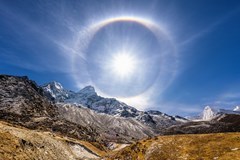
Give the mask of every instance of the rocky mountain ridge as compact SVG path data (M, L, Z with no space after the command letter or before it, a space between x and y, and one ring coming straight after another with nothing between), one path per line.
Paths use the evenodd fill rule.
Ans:
M67 104L75 104L83 106L91 109L99 113L103 113L114 116L119 117L133 118L143 123L148 126L155 127L163 126L166 127L171 125L178 124L183 122L187 122L188 120L182 117L178 116L176 117L168 115L159 111L145 111L147 112L137 110L137 109L117 100L114 98L105 98L98 95L95 91L94 87L90 86L87 86L77 92L75 92L64 89L60 83L56 82L52 82L42 86L42 88L46 96L47 94L49 99L54 99L56 103L57 102L61 102Z
M34 82L25 77L10 76L6 75L0 75L0 89L1 93L0 98L0 119L4 120L11 123L21 125L31 129L38 129L56 132L64 135L89 141L99 146L103 146L107 147L109 143L128 143L145 137L154 136L159 133L165 128L173 125L183 123L177 121L173 118L160 112L151 116L146 112L137 111L136 109L118 101L115 99L106 99L101 97L96 94L93 88L89 87L85 88L79 92L75 93L64 90L60 84L55 82L45 86L47 90L53 92L46 92ZM99 110L94 110L90 107L82 106L87 104L89 105L96 106L101 103L107 108L109 112L104 113ZM68 102L73 99L80 100L85 103L81 104ZM52 101L54 97L59 100L57 103ZM119 115L111 115L114 113L122 113ZM45 96L51 96L50 99ZM55 85L54 89L51 85ZM116 110L116 108L122 110Z
M183 133L181 134L192 133L210 133L232 131L239 131L237 116L232 116L232 114L238 114L238 112L236 111L223 110L223 109L216 110L209 106L205 107L201 117L196 121L191 121L182 117L178 116L173 117L163 113L159 111L150 110L145 112L139 111L133 107L129 106L124 103L120 102L113 98L105 98L98 96L93 86L87 86L78 92L74 93L69 97L65 98L65 100L60 102L64 104L73 105L73 104L88 108L99 113L110 115L116 117L122 117L133 120L135 121L135 125L138 124L137 121L152 129L150 129L152 133L159 134L176 134ZM233 123L229 123L225 121L231 117L235 119ZM48 90L44 89L43 85L43 90L48 93ZM123 133L116 133L116 135L120 135ZM139 135L144 135L141 131ZM125 133L133 133L128 131ZM76 107L72 107L76 110ZM235 128L234 124L237 124ZM148 135L151 135L148 131ZM136 130L132 128L131 130ZM137 125L141 128L141 126ZM59 102L58 100L55 101Z
M10 123L26 127L30 129L35 129L39 130L48 131L61 134L65 136L76 138L88 141L99 147L102 146L101 137L91 126L85 126L71 122L65 119L59 114L58 107L47 99L44 95L42 90L35 82L30 80L26 77L21 77L4 75L0 75L0 119Z

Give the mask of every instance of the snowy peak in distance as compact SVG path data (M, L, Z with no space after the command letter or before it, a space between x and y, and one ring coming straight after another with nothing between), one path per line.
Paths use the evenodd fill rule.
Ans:
M211 120L219 115L234 114L238 114L236 115L240 114L240 107L238 106L237 106L232 110L222 109L218 109L208 106L207 105L204 109L202 116L202 120L207 120L205 121Z
M239 111L240 113L240 106L236 106L233 110L234 111Z
M206 106L203 111L203 114L202 119L205 120L210 120L215 117L218 111L217 110L210 107L211 106Z

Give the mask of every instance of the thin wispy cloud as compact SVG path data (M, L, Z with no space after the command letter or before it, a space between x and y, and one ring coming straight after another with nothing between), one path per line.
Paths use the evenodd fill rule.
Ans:
M11 22L7 22L10 27L11 31L16 37L20 37L22 39L27 35L32 35L30 36L34 38L38 37L38 40L46 42L56 46L56 48L58 48L55 52L61 56L62 57L64 57L64 61L63 61L59 59L60 62L65 64L60 64L67 67L63 67L55 66L54 63L48 63L49 60L47 56L46 59L42 59L42 54L45 54L40 52L39 52L38 48L28 48L29 51L30 49L31 54L37 57L41 57L38 62L40 66L36 66L36 63L32 62L27 62L24 60L20 60L16 55L10 56L10 54L6 52L1 52L7 55L3 57L7 58L5 62L7 62L12 65L21 67L27 69L37 71L42 71L47 70L52 71L54 70L58 72L71 72L70 66L69 64L71 59L72 53L73 55L75 51L74 51L72 43L73 43L74 39L63 39L65 38L60 39L49 32L44 25L40 25L36 24L29 20L20 13L18 13L7 6L1 5L0 9L1 9L2 12L0 13L6 20L11 18ZM21 28L13 27L17 24L20 24ZM21 43L27 45L28 41L23 41L19 43ZM68 20L64 20L66 26L68 26L69 25L65 22ZM57 18L57 15L53 16ZM40 65L41 63L44 65Z
M184 40L178 45L181 46L187 45L187 44L192 42L206 35L207 34L208 34L213 31L214 31L215 28L224 23L229 19L240 12L240 7L237 7L236 9L228 13L224 16L219 19L211 24L205 28L199 31L195 34L194 34L185 40Z

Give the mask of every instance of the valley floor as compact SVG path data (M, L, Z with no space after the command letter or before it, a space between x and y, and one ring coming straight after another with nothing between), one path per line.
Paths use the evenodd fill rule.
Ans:
M142 140L131 145L117 152L113 153L104 159L110 160L114 159L123 160L180 160L240 160L240 133L238 132L236 133L225 133L203 134L179 135L165 136L161 136L149 139Z

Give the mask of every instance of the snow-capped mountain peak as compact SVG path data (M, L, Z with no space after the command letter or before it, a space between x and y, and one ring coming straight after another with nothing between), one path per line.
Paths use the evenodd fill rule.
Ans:
M240 111L240 106L236 106L233 110L234 111Z
M202 119L205 120L210 120L216 116L217 112L217 111L209 106L207 106L204 108L203 115Z
M49 99L53 98L57 101L63 101L71 95L74 93L71 91L65 90L61 84L61 83L54 81L49 83L48 83L42 86L43 91L44 89L44 93Z
M42 86L48 89L62 91L63 89L62 85L58 82L54 81L52 82L51 82L47 84L46 84Z

